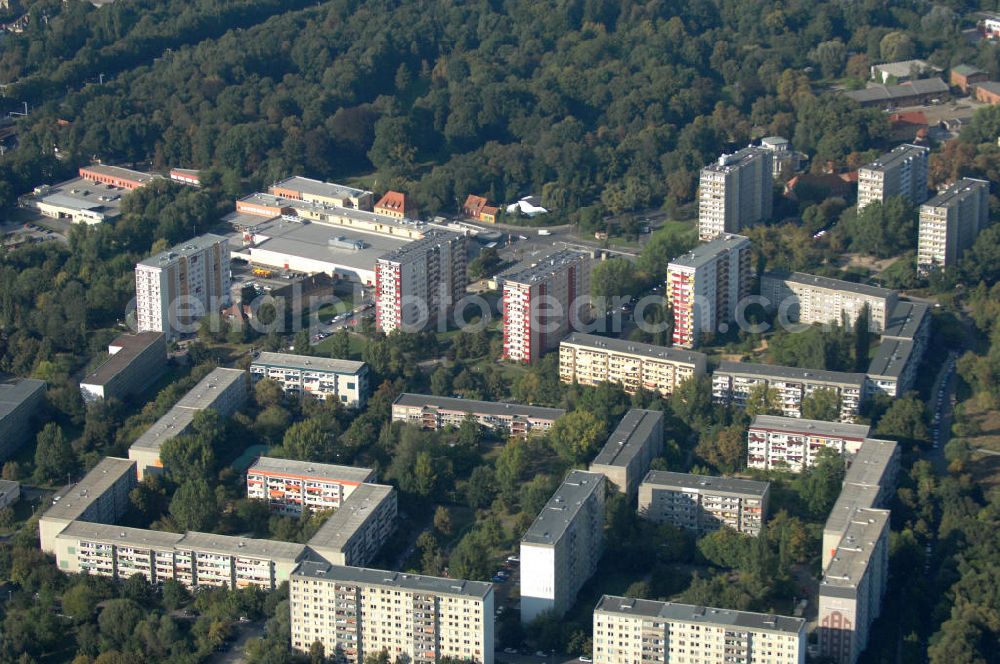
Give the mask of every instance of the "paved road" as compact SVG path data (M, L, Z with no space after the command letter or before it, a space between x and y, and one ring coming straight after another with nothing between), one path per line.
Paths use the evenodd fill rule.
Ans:
M541 657L534 655L508 654L498 650L495 653L495 664L581 664L578 658L572 658L566 655L558 655L545 657Z
M953 416L953 408L951 400L956 386L954 363L957 358L957 353L949 352L948 359L941 368L933 386L928 405L933 413L940 418L938 424L932 424L932 448L926 452L926 456L933 466L937 474L942 475L947 473L948 463L944 455L944 447L950 439Z

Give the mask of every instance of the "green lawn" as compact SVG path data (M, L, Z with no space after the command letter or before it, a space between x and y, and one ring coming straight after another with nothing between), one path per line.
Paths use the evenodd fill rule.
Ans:
M349 333L350 349L350 359L355 360L360 360L367 342L364 336L353 333ZM334 338L332 335L312 347L314 354L318 356L329 356L332 350Z

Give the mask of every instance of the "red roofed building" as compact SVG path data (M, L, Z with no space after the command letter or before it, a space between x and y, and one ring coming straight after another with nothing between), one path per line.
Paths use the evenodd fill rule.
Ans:
M405 194L393 191L388 191L374 206L375 213L399 219L416 217L416 210L414 206Z
M483 197L469 194L462 209L463 214L470 218L487 223L496 223L499 208L489 205L487 199Z
M137 189L162 176L149 174L125 168L100 164L92 164L91 166L79 168L79 176L96 183L100 183L130 191Z
M889 116L891 136L894 140L912 142L922 129L926 132L929 125L926 117L923 112L903 112L901 113L894 113Z

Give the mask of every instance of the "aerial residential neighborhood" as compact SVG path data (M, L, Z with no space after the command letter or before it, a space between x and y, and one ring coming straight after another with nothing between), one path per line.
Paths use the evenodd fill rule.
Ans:
M0 664L343 664L646 664L987 664L1000 652L996 599L1000 573L1000 273L1000 15L996 3L685 0L670 3L227 0L6 0L0 15Z

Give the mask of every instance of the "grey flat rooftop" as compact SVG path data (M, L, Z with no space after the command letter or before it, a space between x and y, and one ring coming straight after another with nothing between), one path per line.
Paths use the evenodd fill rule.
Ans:
M308 542L312 546L338 550L342 551L352 537L376 511L383 501L390 498L394 490L392 486L366 483L357 487Z
M599 473L592 473L579 470L572 470L567 475L563 482L546 504L522 539L522 544L553 546L559 541L587 498L596 491L603 491L605 486L604 475Z
M0 380L0 421L12 413L27 399L40 390L44 390L46 386L45 381L29 378L17 378L5 377Z
M85 170L107 176L138 181L140 182L147 183L160 178L161 176L118 166L99 164L93 164L83 167Z
M36 199L57 206L75 210L93 210L103 212L107 218L114 218L120 214L121 196L128 192L120 188L91 181L81 177L76 177L58 184L50 185L41 193L32 195Z
M749 239L739 235L727 234L697 246L687 253L670 260L669 267L699 268L716 259L716 257L722 254L744 246L749 247L750 243Z
M304 194L336 198L343 198L358 197L371 192L343 185L321 181L300 176L292 176L274 183L271 187L287 189L300 192Z
M853 513L834 554L825 571L819 586L820 595L839 597L853 597L857 591L858 584L871 566L871 559L883 530L888 527L889 510L859 509Z
M857 387L862 387L866 379L866 374L809 369L762 364L726 361L721 361L715 373L728 374L750 377L763 377L815 383L827 383Z
M584 346L596 350L605 350L618 353L636 355L651 359L695 365L706 361L707 356L702 353L675 348L667 347L621 339L605 337L585 333L573 332L560 343Z
M751 425L751 429L760 428L809 435L817 435L835 437L841 437L847 439L865 439L871 430L869 425L834 422L769 415L756 415Z
M770 271L762 275L762 279L768 279L779 280L794 284L800 284L816 288L834 291L844 291L871 297L888 298L895 294L892 290L843 280L797 272Z
M155 451L160 449L164 442L182 433L192 424L195 410L174 407L149 427L130 447L131 449Z
M162 268L172 264L184 257L195 255L220 242L225 243L227 238L214 234L208 233L193 238L168 249L153 255L139 262L138 265L157 268Z
M54 494L51 505L44 514L44 518L67 520L77 520L93 502L129 473L136 478L136 461L111 457L105 457L76 484L65 487Z
M164 336L162 332L140 332L136 334L122 335L115 339L111 345L121 347L117 353L109 355L107 359L80 383L90 385L104 385L124 370L141 354ZM167 358L164 345L163 361Z
M886 323L882 336L883 340L887 338L903 338L914 339L925 317L929 315L930 308L927 304L912 302L899 301L893 309Z
M240 201L246 203L269 207L291 208L297 211L302 210L314 214L324 214L350 220L419 230L427 226L423 222L406 218L400 219L382 214L351 208L340 207L329 203L291 199L267 193L257 192L244 197ZM308 220L320 225L340 226L331 222Z
M878 485L883 482L888 465L892 462L899 445L893 441L868 438L862 444L851 460L851 464L845 476L845 483Z
M892 76L899 78L910 76L913 70L916 69L918 74L927 71L941 71L940 68L932 66L924 60L914 59L909 60L883 63L874 65L874 68Z
M265 559L281 562L296 562L305 552L306 545L272 540L248 538L189 531L175 545L175 550L192 551Z
M531 285L542 282L560 272L569 265L578 263L585 260L590 260L590 256L584 252L568 249L563 249L551 253L538 259L532 259L531 264L527 265L522 264L501 275L500 279L505 282Z
M596 612L611 613L661 619L665 622L678 622L730 626L758 631L779 632L790 634L800 634L806 625L804 619L772 614L766 614L676 603L637 599L607 595L603 595L596 608Z
M11 480L6 480L0 479L0 496L6 495L16 490L19 490L20 484L19 482Z
M862 166L860 170L870 170L879 171L916 156L929 154L929 148L906 144L895 147L892 151L883 154L874 161ZM877 86L881 89L886 86ZM888 86L892 88L901 86Z
M663 412L641 409L630 409L624 416L592 463L591 468L597 465L625 467L642 449L656 428L663 420Z
M445 243L452 242L459 240L461 236L457 233L435 229L429 229L422 239L411 242L393 250L379 257L378 260L392 262L402 262L422 255L428 251Z
M844 533L853 514L857 509L869 509L878 507L882 490L878 485L845 483L824 525L824 533Z
M992 81L988 81L975 84L976 88L981 88L991 93L996 95L1000 95L1000 83Z
M296 475L310 477L315 479L362 483L371 478L375 474L372 469L330 464L326 464L262 456L250 466L247 472L255 472Z
M57 538L66 538L129 546L153 548L167 550L173 550L175 545L183 539L184 535L175 533L79 521L73 521L60 532Z
M219 394L236 382L247 379L247 373L242 370L219 367L214 369L200 381L178 401L175 408L187 408L199 410L212 406Z
M769 487L769 482L723 477L689 474L666 471L651 470L643 480L641 484L649 484L667 489L688 489L707 494L721 494L760 497L766 493Z
M907 339L889 338L882 341L868 368L868 375L872 377L899 378L909 362L913 353L913 342Z
M923 206L931 208L944 208L951 207L975 192L984 189L988 196L990 185L989 181L971 178L962 178L943 191L924 203Z
M341 374L357 374L365 368L366 363L362 361L356 361L270 352L261 352L252 362L252 366L280 367L308 371L323 371Z
M361 585L454 596L484 598L492 592L493 584L484 582L453 579L357 567L338 566L323 562L310 560L300 564L293 573L293 576L317 579L341 581Z
M750 146L739 150L732 154L722 154L719 159L703 168L703 171L726 172L735 167L741 166L765 154L770 154L772 151L759 147Z
M409 393L401 393L394 402L395 405L426 408L482 415L504 417L519 417L538 420L548 420L553 421L565 414L566 410L560 409L500 402L483 401Z

